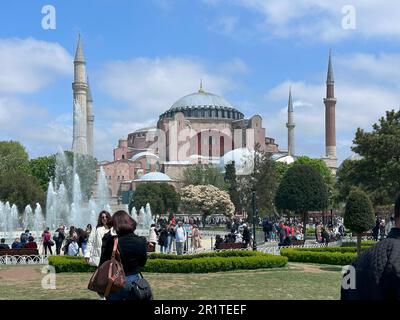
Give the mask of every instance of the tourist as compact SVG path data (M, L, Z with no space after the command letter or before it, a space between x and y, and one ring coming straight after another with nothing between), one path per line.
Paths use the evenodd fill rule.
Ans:
M163 253L167 253L168 247L168 231L166 226L164 225L163 224L159 233L159 238L158 243L160 246L160 252Z
M102 242L103 237L110 229L112 225L112 221L110 213L104 210L100 212L96 228L91 233L88 240L85 253L84 255L86 262L94 266L99 266L101 254Z
M155 229L156 225L155 224L151 224L149 232L149 240L148 240L150 244L154 247L154 251L156 248L156 244L158 240L157 238L157 234Z
M64 255L68 255L69 244L73 241L74 238L76 238L77 240L78 236L77 229L73 226L71 226L67 237L66 238L65 246L63 248Z
M30 249L37 249L37 244L34 240L34 237L33 236L29 236L28 241L25 245L25 248Z
M42 234L43 245L44 251L44 253L47 257L47 250L49 250L51 256L53 254L51 246L54 245L54 244L51 239L51 234L49 228L50 227L47 227Z
M350 269L350 274L344 274L346 282L348 278L356 284L354 290L347 281L345 288L342 283L341 294L341 300L399 300L400 298L400 203L400 194L396 201L394 211L395 227L392 228L387 238L379 242L373 246L363 251L357 259L352 265L355 269ZM352 273L356 278L351 278Z
M79 248L77 232L76 234L75 232L69 240L67 255L70 256L77 256L79 252Z
M175 229L175 238L176 250L178 255L182 255L183 253L184 244L185 244L187 237L187 235L186 231L183 226L183 222L180 220L179 222L178 220L178 225Z
M100 259L100 264L111 259L115 238L117 238L121 261L125 275L126 283L125 288L119 291L110 293L107 298L107 300L132 300L136 298L131 290L132 286L132 282L139 279L139 274L142 267L146 264L147 258L147 241L144 237L140 237L134 234L137 224L126 212L121 210L114 213L112 217L112 229L104 235Z
M59 225L61 226L55 231L53 238L54 241L56 246L56 254L59 255L60 255L60 251L63 243L66 237L65 234L65 228L63 225Z
M382 219L379 227L380 231L380 239L383 240L385 238L386 234L385 235L386 227L385 229L386 225L385 221L386 220Z
M31 234L27 228L22 234L21 232L20 238L20 242L26 244L28 241L30 235L31 237Z
M0 241L0 250L3 249L10 249L9 245L7 244L5 244L5 238L2 238Z
M201 234L197 225L195 223L193 226L192 232L192 236L193 246L194 250L198 249L202 247L201 244Z
M15 239L11 246L12 249L17 249L21 248L20 245L20 238L15 238Z
M87 228L83 231L83 229L79 237L79 247L81 248L83 256L84 255L85 255L88 240L90 235L92 231L92 226L93 225L89 224L85 227Z
M172 247L175 242L175 225L171 220L171 222L167 228L168 233L168 237L167 239L168 243L167 245L168 249L168 253L170 253L172 251Z
M374 241L378 241L379 229L380 224L380 220L379 217L377 217L375 223L375 225L372 230L373 236Z
M249 246L251 239L251 237L249 229L247 225L248 224L243 224L243 241L246 245L246 247Z

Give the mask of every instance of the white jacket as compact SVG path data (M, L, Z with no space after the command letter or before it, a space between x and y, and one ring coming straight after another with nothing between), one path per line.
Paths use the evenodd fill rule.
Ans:
M99 266L101 254L102 242L103 237L110 229L104 227L104 225L93 230L92 231L90 235L87 243L87 247L85 251L85 258L89 258L89 263L90 265Z
M149 242L157 242L157 235L155 231L155 227L151 227L150 229L149 236Z

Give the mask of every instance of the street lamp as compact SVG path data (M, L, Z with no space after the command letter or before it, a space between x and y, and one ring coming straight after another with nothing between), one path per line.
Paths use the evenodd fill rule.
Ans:
M257 250L256 239L256 207L255 198L256 192L253 188L252 193L252 198L253 216L253 251L255 251Z

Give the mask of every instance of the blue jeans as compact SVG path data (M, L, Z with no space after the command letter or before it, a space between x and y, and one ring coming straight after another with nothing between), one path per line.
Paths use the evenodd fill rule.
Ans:
M87 246L87 242L82 242L81 245L82 253L84 256Z
M168 245L164 245L166 246L160 246L160 253L167 253L168 247Z
M169 235L167 239L168 243L168 246L167 244L168 249L168 253L170 253L172 249L172 245L173 243L174 237L170 236Z
M107 298L107 300L115 300L113 301L122 300L134 300L134 296L131 294L132 282L139 279L139 274L133 274L126 276L126 281L124 289L121 290L116 292L110 293Z

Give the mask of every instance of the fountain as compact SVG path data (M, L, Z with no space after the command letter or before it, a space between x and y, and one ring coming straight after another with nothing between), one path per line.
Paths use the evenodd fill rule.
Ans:
M81 181L77 171L77 161L81 161L74 158L74 162L71 166L67 160L65 153L61 149L56 156L55 177L49 183L46 198L45 218L42 209L38 202L34 210L29 204L25 208L20 222L17 206L7 203L0 202L0 236L10 240L16 237L19 237L21 232L26 229L30 230L35 238L39 240L43 230L48 226L53 233L61 224L67 227L73 226L83 228L90 223L94 228L97 223L97 218L100 211L105 210L112 213L111 207L109 203L109 192L107 180L103 167L100 167L95 192L95 197L92 196L88 201L84 199L81 187ZM151 210L150 206L147 202L146 206L141 208L138 215L135 208L132 209L130 214L137 224L136 234L148 237L150 226L153 222ZM124 211L129 212L128 204L124 206Z

